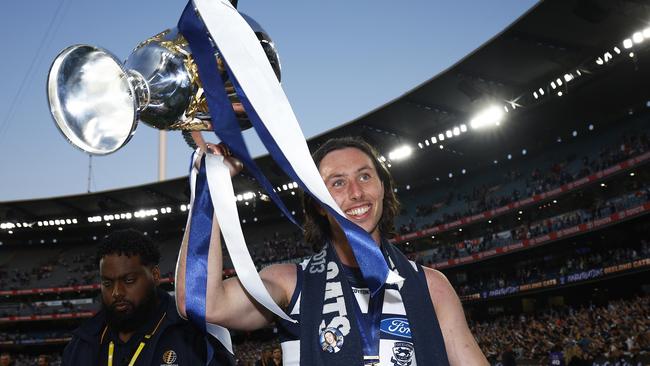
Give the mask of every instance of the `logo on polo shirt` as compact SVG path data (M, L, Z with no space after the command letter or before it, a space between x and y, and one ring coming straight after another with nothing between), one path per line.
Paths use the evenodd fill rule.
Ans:
M161 364L161 366L168 365L173 365L176 360L177 360L177 356L176 352L172 350L169 350L164 352L162 358L163 364Z

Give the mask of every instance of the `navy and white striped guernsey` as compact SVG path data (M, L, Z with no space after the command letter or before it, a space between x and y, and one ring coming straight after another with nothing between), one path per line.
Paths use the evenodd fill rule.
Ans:
M416 366L415 352L412 342L410 329L401 295L397 285L388 285L385 291L380 324L380 346L379 351L380 355L379 366ZM304 273L310 258L297 265L296 287L287 309L288 314L299 323L291 323L285 320L279 319L278 324L279 335L283 354L283 366L300 366L300 306L301 290L303 286ZM360 309L364 314L368 312L369 296L369 290L365 285L359 269L342 266L345 272ZM409 261L413 268L418 272L418 267L414 262ZM421 276L425 276L419 270Z

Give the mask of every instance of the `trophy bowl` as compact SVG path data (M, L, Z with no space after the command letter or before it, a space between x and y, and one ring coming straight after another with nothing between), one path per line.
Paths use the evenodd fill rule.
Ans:
M162 32L140 43L123 64L107 50L89 45L76 45L66 48L55 58L48 75L47 93L51 113L59 130L72 145L92 155L105 155L115 152L127 143L134 134L139 120L160 130L181 130L185 135L191 131L212 130L212 121L196 67L187 42L181 34L174 28ZM251 124L225 69L225 63L217 52L216 64L224 81L224 87L237 117L241 129L250 128ZM279 80L280 76L280 64L276 49L270 38L254 20L245 16L255 33Z
M103 49L85 45L74 45L63 50L55 60L49 72L47 92L50 105L50 110L57 126L71 144L91 154L102 155L114 152L128 142L135 130L137 105L133 96L135 92L133 85L129 81L129 74L115 57Z

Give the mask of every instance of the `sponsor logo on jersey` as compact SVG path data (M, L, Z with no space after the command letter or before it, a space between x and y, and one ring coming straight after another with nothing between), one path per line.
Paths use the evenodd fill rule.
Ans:
M399 318L396 317L392 318L383 319L380 324L380 330L385 333L395 336L410 339L411 337L411 333L409 324L408 319L399 317Z

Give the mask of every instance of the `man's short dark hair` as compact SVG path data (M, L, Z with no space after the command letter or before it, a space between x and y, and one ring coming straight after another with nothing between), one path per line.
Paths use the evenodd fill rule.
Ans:
M98 248L96 255L96 261L98 264L104 256L113 254L124 255L130 257L135 256L139 256L142 264L146 266L155 266L159 264L161 255L159 249L149 237L138 231L133 229L122 230L114 231L103 239Z
M394 219L399 213L400 205L394 192L394 183L391 175L384 163L379 159L379 155L375 148L362 139L357 137L342 137L329 139L315 151L312 155L315 164L318 168L322 160L330 152L347 148L355 148L366 154L371 160L384 188L383 210L382 215L378 224L379 231L382 236L390 238L395 235L394 228ZM325 241L330 239L330 225L328 220L319 211L319 203L309 195L303 193L303 208L305 212L305 220L304 224L305 234L305 241L313 246L315 250L319 250L323 246Z

